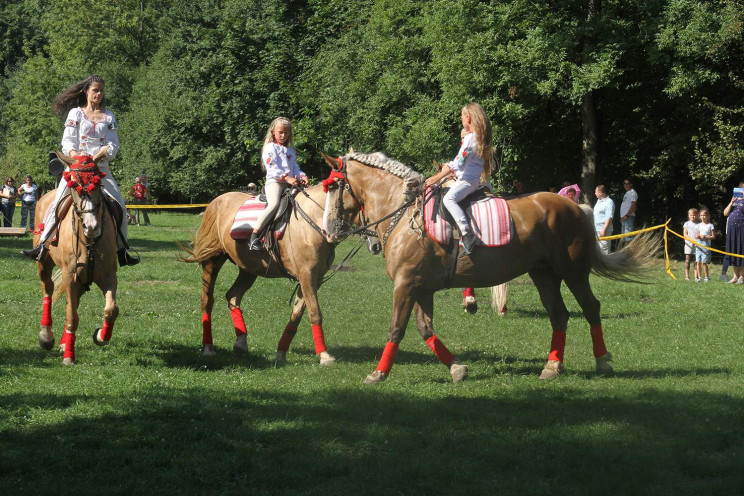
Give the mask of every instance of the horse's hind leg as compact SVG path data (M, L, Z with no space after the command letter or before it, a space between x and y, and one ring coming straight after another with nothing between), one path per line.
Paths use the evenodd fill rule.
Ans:
M433 331L433 292L425 292L418 300L414 307L418 330L428 346L442 363L449 368L450 373L454 382L459 382L465 379L468 374L468 368L459 362L456 357L452 354Z
M202 287L201 300L202 322L202 354L205 356L214 356L216 353L213 343L211 320L211 315L214 303L214 288L219 271L227 259L226 255L222 255L207 260L201 263L202 269Z
M566 331L569 314L560 292L561 277L551 270L547 269L531 270L529 274L538 290L542 302L548 313L553 330L551 342L551 348L547 362L540 376L544 380L556 378L564 369L563 360L566 338Z
M52 330L52 298L54 290L54 283L52 277L52 273L54 266L50 259L51 257L47 256L44 263L37 263L37 268L43 294L42 313L40 326L41 328L39 335L39 343L42 348L46 350L51 350L54 345L54 336Z
M289 321L286 326L278 345L275 363L276 366L281 366L287 364L286 355L293 339L296 334L298 327L306 308L304 298L301 289L298 289L293 306Z
M248 291L255 281L257 276L240 270L238 276L226 295L227 302L229 307L236 335L236 339L233 348L233 353L242 355L248 353L247 338L247 331L240 305L243 295Z
M590 333L593 345L593 353L595 357L596 371L601 374L608 375L613 373L613 369L609 362L612 360L612 356L607 350L604 340L600 314L600 303L592 293L588 274L582 277L567 278L566 283L581 307L586 319L590 326Z

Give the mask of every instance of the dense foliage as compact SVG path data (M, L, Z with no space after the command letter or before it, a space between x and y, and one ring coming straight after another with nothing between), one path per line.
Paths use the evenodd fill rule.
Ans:
M744 172L744 32L743 0L589 0L585 1L481 0L217 0L125 0L91 5L81 0L24 0L0 2L0 170L17 177L30 172L47 188L45 156L59 141L62 120L51 112L51 101L69 84L95 72L106 78L108 103L119 119L122 149L113 171L125 186L143 169L150 173L152 188L161 200L204 200L262 178L258 157L268 122L277 115L288 115L296 124L296 143L303 168L316 177L324 173L316 150L337 154L351 146L364 151L382 151L426 172L433 161L452 157L458 144L460 107L473 99L482 103L491 117L500 167L493 181L504 191L518 177L533 191L565 182L606 183L619 200L623 176L634 176L642 199L641 217L647 222L683 215L688 205L702 202L717 210Z

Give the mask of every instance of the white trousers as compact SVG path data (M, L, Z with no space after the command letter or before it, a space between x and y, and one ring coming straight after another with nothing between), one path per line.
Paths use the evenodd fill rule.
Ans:
M467 232L471 232L468 221L467 215L464 210L460 207L459 202L479 188L481 182L471 182L463 180L457 180L444 197L443 201L444 205L453 217L462 235Z
M55 198L44 218L44 230L41 236L40 243L48 241L56 231L58 224L58 220L56 217L56 211L59 204L70 192L66 182L63 178L59 184L57 189ZM124 241L127 241L128 228L126 220L127 218L127 212L124 199L119 188L108 167L99 167L106 175L101 181L103 191L116 201L121 207L123 212L123 221L119 226L119 231ZM117 244L118 248L125 248L124 243L117 236Z
M272 181L265 184L265 192L267 200L267 206L258 218L254 227L254 232L263 234L266 227L272 220L279 206L283 191L290 186L288 183L280 183Z

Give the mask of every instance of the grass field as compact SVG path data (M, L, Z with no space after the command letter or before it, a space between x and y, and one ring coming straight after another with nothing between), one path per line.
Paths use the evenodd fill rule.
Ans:
M284 368L273 368L276 345L291 310L287 304L294 285L287 280L259 280L242 302L249 333L250 355L236 358L231 351L234 334L223 296L237 273L229 263L219 278L213 325L218 357L201 357L200 274L198 267L178 262L175 240L188 241L200 218L184 214L153 214L154 227L131 227L130 238L144 262L120 270L118 300L121 311L110 346L98 349L89 337L102 320L103 295L95 288L82 299L76 366L62 367L59 353L40 350L38 343L41 296L34 264L16 254L31 241L0 238L0 494L292 494L323 495L438 494L575 495L620 494L679 495L744 494L744 325L740 322L744 288L717 282L718 267L712 267L713 282L684 283L681 263L673 264L677 282L665 275L662 260L648 285L618 283L593 277L594 292L601 302L607 347L614 354L615 377L595 377L588 326L566 287L563 293L571 313L564 376L548 383L537 380L549 350L551 328L532 283L524 275L511 283L508 315L500 318L487 307L486 290L479 290L480 310L474 317L463 313L458 289L437 293L435 329L445 344L471 369L466 382L451 384L447 369L435 359L411 323L388 382L366 387L360 381L375 367L385 344L392 303L392 284L384 274L384 259L360 252L349 271L337 273L320 291L328 349L339 361L331 368L317 365L308 320L302 323ZM55 336L59 338L65 312L61 301L53 310ZM357 242L351 239L338 248L337 261Z

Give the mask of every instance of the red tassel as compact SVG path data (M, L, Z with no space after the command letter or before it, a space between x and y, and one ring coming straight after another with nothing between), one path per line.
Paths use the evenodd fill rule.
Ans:
M439 339L436 335L432 335L431 337L426 340L426 344L434 353L437 358L445 365L449 367L453 361L455 357L454 356Z
M564 354L566 339L566 332L559 330L554 330L553 333L551 343L551 350L549 354L548 360L556 360L562 362L564 358Z
M381 358L377 366L377 370L386 374L389 374L394 363L395 359L398 349L398 345L391 342L387 342Z
M244 321L242 312L240 308L234 308L230 310L231 316L235 331L236 336L244 335L248 333Z
M312 331L315 348L316 355L326 351L326 347L324 341L324 335L322 325L312 325Z
M52 306L52 301L51 297L43 297L42 311L41 326L52 326L52 316L51 312Z
M202 318L203 335L202 340L202 345L212 345L213 343L211 316L209 313L203 313Z

